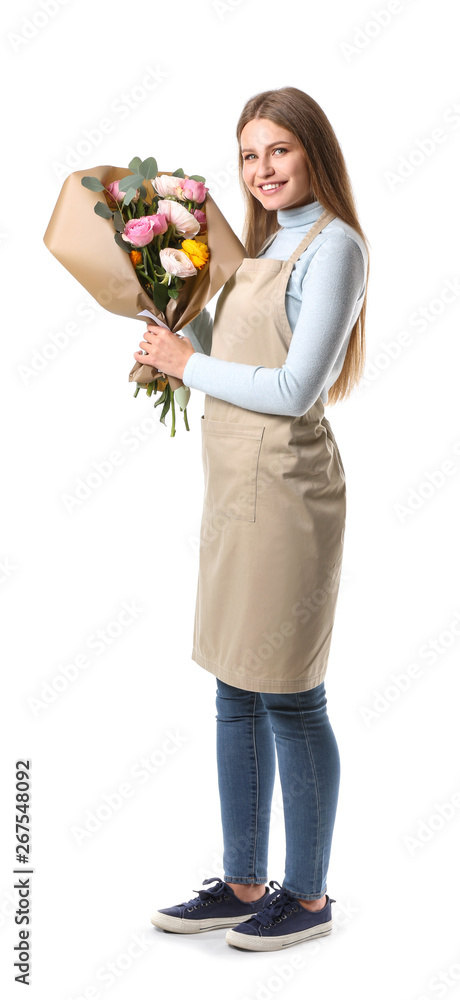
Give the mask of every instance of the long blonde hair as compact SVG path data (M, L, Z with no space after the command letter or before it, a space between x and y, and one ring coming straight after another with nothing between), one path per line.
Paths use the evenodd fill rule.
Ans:
M359 233L369 253L369 243L359 223L350 180L341 148L332 126L323 110L311 96L294 87L284 87L277 90L264 91L254 96L247 101L238 121L236 130L239 158L239 179L245 201L246 211L242 239L249 256L255 257L267 238L279 229L276 210L266 210L249 190L243 179L243 157L241 151L241 133L244 126L250 121L257 118L265 118L293 133L303 147L309 172L313 196L311 200L318 200L322 206L347 223ZM351 332L342 371L328 392L328 404L334 404L348 397L362 377L365 361L365 321L367 298L367 284L361 310Z

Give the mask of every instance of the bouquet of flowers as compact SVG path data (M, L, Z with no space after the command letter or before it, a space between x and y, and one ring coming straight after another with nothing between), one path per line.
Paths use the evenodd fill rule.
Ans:
M64 183L44 237L45 244L51 252L104 307L114 313L156 322L176 333L194 318L239 266L246 252L213 201L201 175L186 176L182 169L171 172L159 172L154 157L143 160L136 156L127 168L95 167L90 175L81 170L69 175ZM160 419L162 423L171 407L172 419L171 437L175 435L175 399L183 411L185 426L189 429L186 408L191 391L178 379L136 360L128 379L137 383L135 397L143 386L148 395L162 391L155 406L163 404Z

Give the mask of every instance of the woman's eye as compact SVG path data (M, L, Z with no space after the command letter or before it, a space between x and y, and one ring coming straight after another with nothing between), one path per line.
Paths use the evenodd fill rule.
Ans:
M276 152L280 151L283 152L287 152L287 149L283 147L278 147L273 151ZM243 158L245 159L243 160L247 160L251 158L255 154L249 154Z

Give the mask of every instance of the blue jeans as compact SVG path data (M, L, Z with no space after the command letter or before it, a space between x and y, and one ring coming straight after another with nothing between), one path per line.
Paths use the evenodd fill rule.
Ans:
M226 684L217 678L217 764L224 846L224 881L243 884L267 882L268 842L271 806L277 757L283 801L286 842L285 876L283 886L303 900L320 899L326 892L328 867L337 805L340 775L340 761L337 743L327 713L324 682L310 690L296 693L255 693Z

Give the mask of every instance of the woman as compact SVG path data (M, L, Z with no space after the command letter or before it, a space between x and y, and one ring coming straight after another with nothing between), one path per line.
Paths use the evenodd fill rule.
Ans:
M364 363L364 329L368 267L367 242L358 221L348 174L337 138L324 112L310 96L293 87L258 94L246 103L237 126L241 182L246 202L244 240L248 255L220 293L213 322L206 309L188 326L182 339L151 323L135 357L206 392L202 431L205 487L192 659L217 677L217 762L224 844L224 880L214 878L190 901L155 912L151 922L163 929L185 934L228 926L227 943L248 950L276 950L332 931L331 899L327 893L327 873L338 797L340 762L336 740L328 717L324 685L341 569L346 511L346 480L340 454L323 406L346 398L360 379ZM287 841L284 882L266 884L270 811L277 751Z

